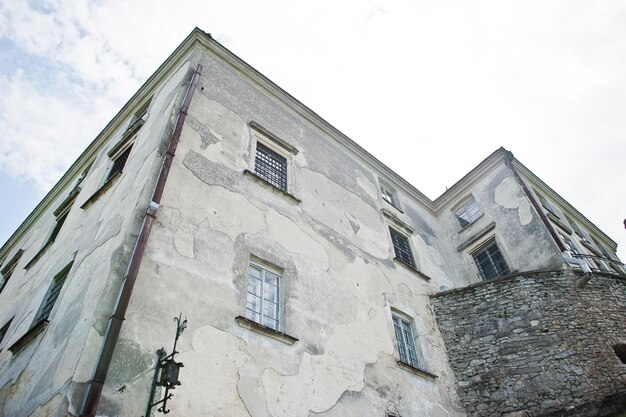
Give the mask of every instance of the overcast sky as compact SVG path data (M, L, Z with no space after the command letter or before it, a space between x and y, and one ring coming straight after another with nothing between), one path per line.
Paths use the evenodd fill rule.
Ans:
M619 243L621 258L626 258L626 232L622 223L626 213L626 1L409 1L339 0L293 1L213 1L168 2L143 0L47 1L0 0L0 199L0 242L8 238L84 148L195 26L211 33L214 38L330 122L433 199L501 145Z

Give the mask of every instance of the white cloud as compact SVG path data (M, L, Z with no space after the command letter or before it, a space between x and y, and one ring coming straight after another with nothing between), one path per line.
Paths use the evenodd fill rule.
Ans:
M626 171L620 168L626 145L624 138L626 103L626 28L623 24L626 8L624 2L508 1L467 2L463 1L341 1L296 2L290 1L191 1L186 3L112 0L89 1L51 0L35 8L28 2L0 2L0 38L8 39L24 52L55 64L48 86L30 76L27 66L1 68L0 127L2 134L0 172L34 181L47 189L71 161L195 25L212 33L215 38L343 131L431 197L435 197L499 146L504 146L612 236L626 246L621 221L625 215L626 198L620 188L626 181Z

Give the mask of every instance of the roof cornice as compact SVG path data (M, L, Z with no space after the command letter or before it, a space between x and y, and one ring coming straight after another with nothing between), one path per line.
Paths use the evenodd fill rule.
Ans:
M247 80L287 109L332 140L357 160L370 166L388 181L393 187L420 202L430 211L434 214L433 202L415 187L363 148L316 113L244 61L209 35L196 28L192 34L198 32L198 39L201 45L211 52L213 56L220 59L222 63L226 64L240 76Z
M442 194L434 200L433 205L437 213L444 207L458 198L464 197L467 193L469 188L491 171L505 162L507 157L511 152L501 147L495 151L481 162L468 173L450 187Z

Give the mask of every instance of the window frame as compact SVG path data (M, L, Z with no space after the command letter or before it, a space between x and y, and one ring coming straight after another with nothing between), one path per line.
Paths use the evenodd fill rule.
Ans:
M273 331L282 332L284 328L284 321L282 315L283 308L282 307L284 270L261 260L257 259L251 258L246 271L246 293L244 317L249 320ZM265 282L266 273L268 272L276 276L276 291L275 295L276 301L275 303L270 300L265 299L265 285L271 285ZM251 268L261 271L259 280L261 284L259 290L260 296L250 292ZM276 322L275 327L266 324L264 306L267 301L276 305L275 310L276 319L269 318ZM250 296L251 295L260 299L258 311L253 310L248 307ZM249 315L249 312L259 316L259 320Z
M298 153L298 149L278 137L256 122L250 122L249 126L251 133L251 143L249 165L250 169L245 171L274 189L294 199L299 203L299 199L293 195L296 188L296 178L294 158ZM285 160L285 188L280 187L273 181L257 171L257 164L258 144L260 143L272 153Z
M388 226L389 230L389 233L394 253L394 259L400 262L404 265L414 270L418 269L415 255L413 252L412 246L410 242L410 237L400 231L396 228L392 226ZM408 262L402 257L398 255L399 251L396 245L396 239L394 239L394 234L398 239L402 239L406 245L406 248L400 248L400 252L408 254L411 262Z
M1 348L3 342L6 338L10 329L12 322L15 317L16 316L12 316L0 329L0 346Z
M0 275L2 276L2 282L0 282L0 294L2 293L11 277L15 271L18 264L24 251L23 249L19 249L13 257L9 261L5 263L0 271Z
M483 216L483 213L474 196L473 195L469 195L451 209L452 212L459 224L462 230L470 226ZM470 210L473 206L478 212L472 214ZM468 221L462 217L463 214L467 214L469 219ZM462 223L466 221L466 224Z
M379 180L379 188L381 195L381 199L386 203L392 206L398 210L402 212L401 206L400 206L398 194L395 188L391 187L388 183L383 180Z
M502 249L495 236L491 236L483 241L483 242L470 252L471 257L480 277L483 281L489 281L511 274L512 270L506 257ZM506 272L499 272L495 275L487 277L484 273L483 268L477 260L477 256L492 246L496 248L500 257L506 268ZM496 264L492 260L492 254L487 253L489 259L492 267Z
M418 354L418 346L415 329L414 320L410 317L395 310L391 310L392 324L394 332L396 349L397 349L400 361L404 364L416 369L423 369L420 365L420 357ZM406 329L410 330L410 339L406 334ZM407 344L407 340L411 342L411 344ZM400 336L399 338L398 331L400 329ZM399 323L398 325L396 322L396 318Z
M134 144L134 141L130 141L119 149L115 154L109 155L112 162L112 164L108 172L105 180L105 184L112 180L115 177L122 174L130 158ZM118 161L124 156L124 160L120 167Z
M48 322L54 308L60 296L69 274L72 264L71 262L69 265L64 268L54 276L49 285L45 295L38 309L30 328L31 329L43 322Z
M533 190L540 202L543 207L546 211L554 216L558 219L562 218L559 216L549 200L542 194L536 190L534 188Z

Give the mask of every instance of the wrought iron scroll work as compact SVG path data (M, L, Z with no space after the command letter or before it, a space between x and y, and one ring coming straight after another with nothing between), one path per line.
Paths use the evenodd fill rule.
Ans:
M175 363L174 356L179 353L176 349L178 340L187 326L187 319L182 320L182 312L179 316L174 318L176 325L176 334L173 347L171 354L166 356L166 351L162 348L157 351L159 359L155 372L151 394L145 417L150 417L151 410L155 406L162 404L157 410L157 411L167 415L171 410L167 408L167 401L175 395L169 392L170 389L175 389L176 386L182 384L178 381L174 381L172 384L167 382L163 383L159 380L166 367L169 362ZM157 386L164 386L165 390L164 397L160 400L152 403ZM183 367L183 363L177 363L178 366Z

